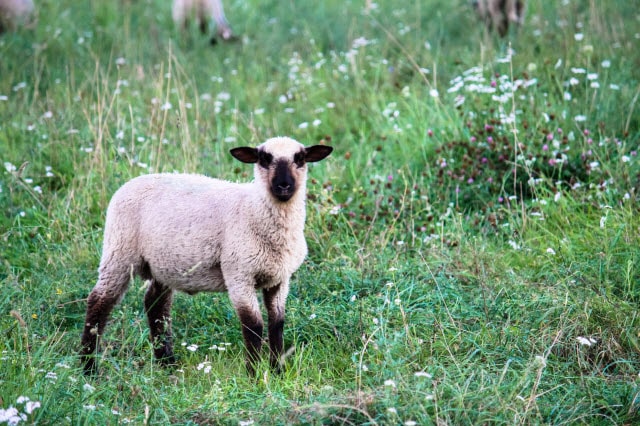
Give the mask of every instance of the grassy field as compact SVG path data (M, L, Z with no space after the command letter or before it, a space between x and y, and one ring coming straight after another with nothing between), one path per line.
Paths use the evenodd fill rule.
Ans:
M524 27L502 40L485 32L466 2L409 1L377 2L328 0L320 2L226 0L226 13L241 42L213 46L193 28L182 37L172 26L170 1L38 1L38 26L0 36L0 425L13 413L20 424L402 424L406 425L547 424L635 424L640 421L640 161L637 154L640 142L640 13L634 1L530 0ZM129 178L156 171L196 172L241 181L251 180L251 167L235 162L227 152L232 146L255 145L275 135L290 135L306 144L327 143L336 149L329 159L310 168L307 229L309 258L293 277L285 328L285 346L290 348L285 374L275 376L262 364L257 381L246 374L240 325L225 294L177 295L172 313L179 368L166 370L154 362L142 302L144 283L137 279L113 314L103 342L98 377L84 378L77 357L88 292L96 282L105 210L112 193Z

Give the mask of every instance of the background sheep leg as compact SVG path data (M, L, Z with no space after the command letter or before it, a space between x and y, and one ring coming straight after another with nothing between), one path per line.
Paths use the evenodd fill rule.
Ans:
M270 367L278 373L281 371L280 365L281 361L280 359L283 351L283 333L284 323L285 303L287 291L283 290L283 285L278 286L263 290L264 300L268 315L268 333L270 352Z
M221 0L212 0L212 12L213 18L216 24L217 30L217 35L226 41L230 41L235 39L235 37L228 22L226 18ZM216 41L214 36L211 40L212 44Z
M85 374L93 374L96 370L95 354L97 347L98 339L103 333L109 316L112 310L126 290L130 279L129 273L125 271L115 278L102 273L96 285L89 295L87 301L87 309L84 328L81 340L81 344L82 348L80 354ZM114 282L119 283L114 286L110 285Z
M255 365L258 361L262 344L263 322L257 298L252 285L247 292L232 290L237 287L241 287L241 285L230 285L229 297L236 311L241 323L243 336L247 353L247 359L246 364L249 375L253 376L255 373Z
M150 329L150 335L154 350L155 357L164 364L169 365L175 363L175 358L173 352L171 325L171 308L173 300L173 290L153 279L152 279L144 298L144 303Z

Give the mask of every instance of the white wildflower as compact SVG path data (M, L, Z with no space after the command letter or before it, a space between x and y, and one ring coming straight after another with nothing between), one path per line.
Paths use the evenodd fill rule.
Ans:
M596 340L590 337L586 338L581 336L579 336L575 339L579 342L578 343L584 346L591 346L597 342Z

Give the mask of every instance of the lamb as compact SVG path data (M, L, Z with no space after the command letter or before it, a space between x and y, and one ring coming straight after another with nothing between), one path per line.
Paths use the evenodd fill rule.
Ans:
M208 22L212 17L215 22L217 27L217 35L225 41L235 40L235 37L225 16L222 3L222 0L173 0L172 16L175 24L183 30L187 27L189 18L195 14L199 25L200 30L203 34L207 33ZM210 40L211 44L216 44L216 38L214 35Z
M520 26L524 23L525 0L473 0L472 3L476 12L481 19L485 20L489 29L493 28L498 31L499 35L503 37L507 34L509 27L511 21Z
M103 334L107 320L114 306L123 296L133 275L138 275L150 282L144 300L155 357L165 364L174 364L170 313L174 292L178 290L191 294L203 291L228 291L230 300L240 320L247 354L246 366L250 375L254 374L262 343L263 322L256 291L262 290L268 316L268 335L271 368L279 372L282 351L285 304L291 277L306 257L307 247L304 236L307 163L324 160L334 149L324 145L305 146L288 137L275 137L254 148L242 147L231 149L230 154L243 163L254 163L254 181L250 183L234 183L193 174L150 174L135 178L126 183L114 194L107 209L102 256L97 283L89 295L80 356L86 373L96 372L95 355L98 337Z
M0 34L8 30L14 31L19 25L22 25L28 23L32 17L34 10L34 4L32 0L0 0Z

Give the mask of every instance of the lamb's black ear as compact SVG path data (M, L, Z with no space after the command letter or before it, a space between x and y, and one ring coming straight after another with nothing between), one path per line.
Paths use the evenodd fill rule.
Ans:
M245 163L256 163L258 160L258 151L256 148L248 147L238 147L230 150L231 155L238 160Z
M334 149L330 146L322 145L313 145L315 146L305 147L305 162L317 162L322 160L328 156Z

